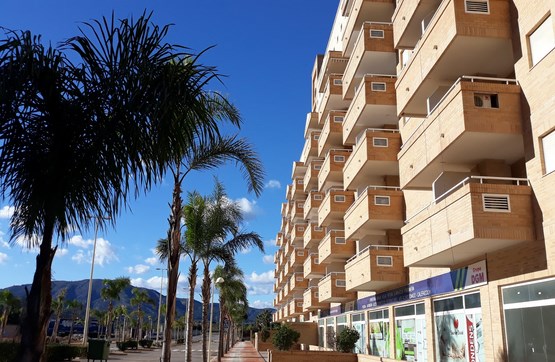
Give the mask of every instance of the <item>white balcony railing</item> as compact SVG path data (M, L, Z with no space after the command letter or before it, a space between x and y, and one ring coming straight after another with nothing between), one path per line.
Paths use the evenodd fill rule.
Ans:
M346 263L347 264L354 260L365 253L369 250L373 249L376 250L392 250L399 251L403 249L403 246L380 245L369 245L347 260Z

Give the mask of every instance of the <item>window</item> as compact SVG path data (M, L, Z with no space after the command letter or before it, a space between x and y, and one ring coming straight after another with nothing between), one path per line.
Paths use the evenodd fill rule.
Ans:
M380 266L393 266L393 261L392 256L377 256L376 259L377 265Z
M297 231L300 231L301 232L305 230L305 228L303 227L297 227Z
M531 60L531 64L534 65L538 63L542 59L555 47L555 36L554 38L552 19L550 15L549 17L542 22L529 36L529 44Z
M297 281L303 281L304 280L303 276L298 276L294 279Z
M322 227L318 226L314 226L314 231L321 231L324 229Z
M388 196L376 196L378 195L374 196L374 201L375 205L388 206L390 206L390 197Z
M342 85L342 80L340 79L334 79L333 82L334 85Z
M384 38L384 30L376 29L370 29L370 38Z
M319 140L320 136L319 134L314 134L313 137L314 140Z
M316 200L322 200L322 195L320 194L315 194L314 196L313 194L313 199Z
M388 147L388 139L386 138L373 137L373 146L376 147Z
M314 165L313 168L315 170L320 170L322 166L320 165L322 164L316 164L318 165Z
M336 279L335 284L336 287L345 287L346 285L346 281L343 279Z
M298 184L302 185L304 183L303 179L299 179L297 180L297 184Z
M488 0L466 0L465 3L465 13L470 13L489 14L489 4Z
M314 258L314 264L318 265L319 263L319 258Z
M334 156L334 162L345 162L345 156L336 156L338 155Z
M303 306L303 302L297 302L297 307L302 307Z
M334 122L337 123L342 123L344 119L344 117L342 116L334 116L333 119Z
M371 87L372 91L386 92L386 83L382 82L371 82Z
M476 107L483 108L499 108L498 94L478 94L478 93L474 95L474 104Z
M334 197L334 201L337 202L345 202L345 196L343 195L335 195Z
M335 244L345 244L346 242L344 237L335 237Z
M544 169L545 174L550 173L555 170L555 131L553 131L541 138L542 151L543 155Z
M304 203L297 203L297 208L301 208L300 209L304 208Z

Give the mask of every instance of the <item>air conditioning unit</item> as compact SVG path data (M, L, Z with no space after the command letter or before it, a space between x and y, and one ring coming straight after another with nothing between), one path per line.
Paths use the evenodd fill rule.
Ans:
M474 102L476 107L485 108L492 108L491 96L487 94L475 94L474 98Z

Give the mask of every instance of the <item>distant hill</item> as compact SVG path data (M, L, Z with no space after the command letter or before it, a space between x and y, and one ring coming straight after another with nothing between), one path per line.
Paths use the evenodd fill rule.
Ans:
M66 300L78 300L83 306L83 316L85 311L89 280L82 280L78 281L52 281L52 294L54 298L62 288L67 288ZM102 279L94 279L93 282L91 300L91 309L95 309L106 310L109 302L102 300L100 294L102 287ZM142 308L146 315L151 315L154 321L157 317L159 296L159 292L146 288L138 288L145 290L150 298L153 300L154 304L145 304ZM135 310L130 303L133 287L128 287L122 292L120 301L116 301L115 305L125 305L129 311ZM4 289L8 290L14 295L22 300L26 297L25 286L30 290L30 284L26 285L12 286ZM185 312L187 298L177 298L176 305L176 313L177 317L183 316ZM195 300L194 315L194 320L199 321L202 319L202 303ZM258 314L266 309L249 308L247 322L253 322ZM219 316L219 303L214 302L214 320L218 320ZM162 296L162 303L165 304L165 296Z

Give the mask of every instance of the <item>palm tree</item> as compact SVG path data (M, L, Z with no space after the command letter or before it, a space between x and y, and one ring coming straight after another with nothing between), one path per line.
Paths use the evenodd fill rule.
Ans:
M0 339L2 338L10 313L15 309L19 308L21 301L16 297L8 290L2 290L0 293L0 306L2 310L2 314L0 318Z
M113 309L113 315L118 323L120 332L119 335L119 341L124 341L125 339L126 320L128 316L128 314L127 309L125 305L119 305L119 306ZM120 322L121 317L123 317L123 322Z
M98 323L97 332L97 337L100 338L105 327L107 322L108 316L108 312L103 310L97 309L92 309L90 314L96 319Z
M142 339L142 322L144 311L143 313L142 308L143 304L148 303L154 305L155 303L148 295L145 289L132 288L132 292L133 296L130 301L131 305L137 307L138 329L137 339L139 340Z
M220 328L218 348L218 362L227 350L224 346L224 339L225 325L227 320L228 328L225 338L229 341L231 339L230 334L236 319L244 316L248 305L247 294L247 290L243 280L243 271L233 262L229 262L222 266L217 266L214 272L214 278L222 277L224 281L220 286L219 294L220 320L219 322Z
M253 246L257 247L264 253L264 247L263 242L258 234L253 232L241 232L240 227L243 220L243 215L240 206L229 199L222 184L216 181L213 193L210 199L209 209L206 224L206 228L210 231L206 238L202 240L201 244L197 246L203 265L203 278L202 291L203 311L202 315L203 335L203 360L205 362L209 359L206 348L207 344L208 318L211 293L210 287L212 282L210 274L210 265L215 260L220 260L225 262L232 263L234 255L241 250ZM231 239L227 239L231 234Z
M83 306L78 300L71 300L66 303L66 307L69 311L71 316L71 324L68 342L68 344L71 344L71 341L73 333L73 328L79 312L82 310Z
M110 340L111 336L112 329L113 303L115 300L119 301L122 291L130 285L130 279L127 277L121 277L111 280L107 279L103 280L103 287L101 290L101 295L102 299L108 301L107 322L106 324L107 328L107 339Z
M52 332L51 336L52 340L57 340L57 334L61 317L62 312L65 307L65 298L67 293L67 289L63 287L58 293L56 297L52 302L52 311L55 313L56 317L55 323Z
M160 27L150 24L150 15L144 14L139 19L115 21L114 17L84 24L79 35L64 42L57 48L41 44L40 38L27 32L9 32L0 43L0 196L10 201L16 209L10 221L13 241L20 237L25 237L28 247L39 247L35 273L27 300L27 313L22 325L21 345L18 361L41 361L45 348L46 331L51 309L51 266L58 247L52 243L55 235L63 242L67 240L70 230L88 230L95 217L101 229L114 222L121 209L131 197L149 189L153 184L161 179L168 164L175 164L196 139L218 134L214 120L227 117L215 104L227 104L222 97L202 92L208 81L216 77L215 68L198 65L198 57L184 52L184 48L168 44L165 40L169 26ZM179 216L180 205L176 209L172 216ZM173 219L174 224L179 225L178 217ZM100 214L109 218L97 218Z

